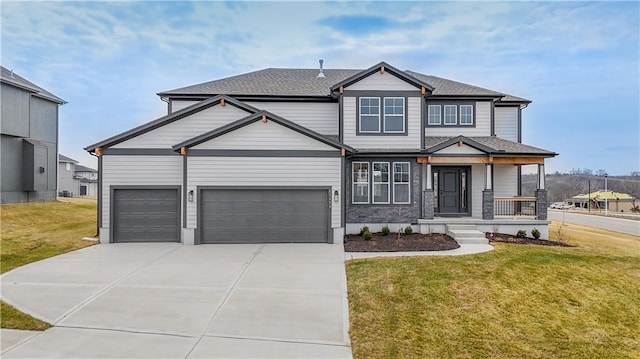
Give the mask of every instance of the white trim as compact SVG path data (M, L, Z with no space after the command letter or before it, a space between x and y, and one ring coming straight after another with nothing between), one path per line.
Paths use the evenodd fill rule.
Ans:
M410 162L393 162L393 204L411 204L411 167ZM407 182L403 182L397 183L399 185L407 185L408 201L406 202L402 202L396 201L396 183L395 177L396 171L396 164L402 165L406 164L407 168L407 172L408 180ZM405 172L399 172L403 174Z
M358 109L359 133L382 133L381 123L380 118L381 120L382 105L380 97L360 97L358 101ZM378 122L378 131L364 131L362 125L362 99L377 100L378 102L378 112L377 116ZM372 114L364 114L367 116L372 116ZM368 106L371 107L371 105Z
M465 126L472 126L473 124L473 105L460 105L460 125ZM465 108L469 108L470 110L470 122L463 122L463 113L462 109Z
M352 204L369 204L370 198L370 166L371 166L369 162L352 162L352 167L351 171L352 175L352 199L351 197ZM367 164L367 173L366 171L367 179L366 185L367 191L366 189L367 195L367 202L355 202L356 185L364 185L364 182L356 182L355 177L355 164Z
M383 117L382 131L384 133L405 133L406 130L405 125L406 115L405 111L406 105L406 101L405 97L382 97L382 119ZM402 121L401 119L402 127L402 131L388 131L386 128L386 116L387 118L386 109L386 105L385 101L388 99L393 100L399 99L402 100ZM400 116L397 114L392 114L389 116ZM392 106L395 107L395 104Z
M429 105L428 108L428 125L441 125L442 123L442 110L441 105ZM438 122L431 122L431 108L437 108L438 110Z
M390 198L391 190L390 186L391 182L391 167L389 162L372 162L371 166L372 168L372 177L371 175L372 191L371 200L373 204L390 204ZM375 172L375 168L376 164L380 165L381 164L386 164L387 168L387 182L380 182L382 181L376 182L375 179L376 175ZM386 183L387 189L387 197L386 201L376 201L375 188L376 185L385 185ZM382 178L382 170L380 176Z
M444 111L443 121L444 125L457 125L457 105L444 105ZM447 120L447 109L449 108L453 108L454 110L454 114L453 112L454 118L454 122L452 123L448 123Z

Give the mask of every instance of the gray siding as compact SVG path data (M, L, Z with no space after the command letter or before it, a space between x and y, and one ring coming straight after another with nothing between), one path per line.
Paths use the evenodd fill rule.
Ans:
M295 123L324 135L332 135L336 136L339 134L338 113L338 103L314 102L248 102L246 103L257 108L271 112Z
M249 113L234 106L230 105L220 106L219 104L189 116L133 138L111 147L114 148L170 148L174 145L202 134L249 115Z
M171 100L171 113L178 111L192 105L197 103L201 101L196 101L176 100Z
M79 179L74 179L74 164L70 163L60 162L58 170L59 174L58 192L68 191L70 193L74 196L80 196L80 183ZM69 165L69 170L67 170L67 165Z
M193 190L196 194L198 186L226 186L239 187L243 186L266 187L298 186L303 187L331 187L332 192L338 190L342 198L341 181L341 158L291 158L249 157L188 157L188 176L187 191ZM196 228L196 200L187 203L187 228ZM333 203L331 221L333 228L339 228L341 220L341 207L339 203Z
M510 197L517 196L517 185L518 167L513 165L494 165L494 197Z
M105 155L101 157L103 162L102 173L102 228L108 228L110 221L109 215L110 209L110 186L115 185L119 186L134 185L148 186L159 185L171 185L182 186L182 156L127 156Z
M322 143L305 135L289 129L273 121L268 121L265 123L258 121L193 147L193 149L244 149L248 150L259 149L270 150L268 149L281 150L330 150L339 151L333 147Z
M2 115L1 133L14 136L29 137L29 111L30 93L24 90L2 83L1 84L1 117Z
M348 162L345 173L347 187L345 188L346 212L346 223L377 223L381 224L402 223L415 223L420 218L421 212L421 192L420 167L414 158L364 158L360 159L354 158ZM409 162L411 173L411 204L352 204L352 162L389 162L392 167L392 162ZM393 192L393 184L391 181L390 186L390 191ZM372 186L370 183L370 193L372 193ZM370 168L370 181L372 176ZM394 174L390 173L390 177Z
M516 142L518 142L518 107L495 107L494 113L495 117L495 130L496 136L502 138Z
M349 90L363 90L367 91L376 90L409 91L417 91L416 87L406 82L387 72L381 73L378 71L363 79L345 88Z
M46 100L35 97L32 96L30 110L29 133L29 137L43 142L54 143L57 141L57 120L58 114L57 110L58 106L54 103Z
M343 100L344 143L358 149L420 149L421 140L420 135L422 117L421 112L421 97L407 97L407 135L357 135L356 131L358 118L357 117L357 98L345 96Z

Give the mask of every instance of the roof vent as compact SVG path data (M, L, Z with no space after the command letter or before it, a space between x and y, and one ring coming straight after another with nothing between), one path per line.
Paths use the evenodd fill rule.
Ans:
M10 76L11 78L15 78L14 75L14 73L12 69L10 71Z
M315 77L320 78L325 78L325 75L323 71L323 62L325 62L321 59L319 60L320 68L318 75Z

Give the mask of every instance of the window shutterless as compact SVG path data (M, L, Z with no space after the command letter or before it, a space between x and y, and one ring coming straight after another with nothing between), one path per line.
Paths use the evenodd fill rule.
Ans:
M359 128L360 132L365 133L380 133L380 98L374 97L361 97L359 100Z
M384 97L384 124L383 128L385 133L405 133L405 99L402 97Z
M410 162L393 162L393 203L400 204L410 204Z
M439 105L429 105L428 108L428 124L431 125L440 125L441 123L441 106Z
M389 162L373 162L373 203L382 204L386 204L390 203L389 197L390 193L389 188Z
M472 125L473 123L473 106L471 105L460 105L460 125Z
M353 162L352 167L352 182L353 186L352 191L352 203L357 204L365 204L369 203L369 162Z
M455 105L445 105L444 108L444 124L447 125L456 125L457 123L457 106Z

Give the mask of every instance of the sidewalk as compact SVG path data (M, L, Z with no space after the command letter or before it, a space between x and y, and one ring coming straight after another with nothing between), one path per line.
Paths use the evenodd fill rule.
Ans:
M402 252L345 252L345 260L346 260L381 257L390 257L413 256L453 256L475 254L488 252L494 249L490 244L461 244L459 248L451 250L440 251Z

